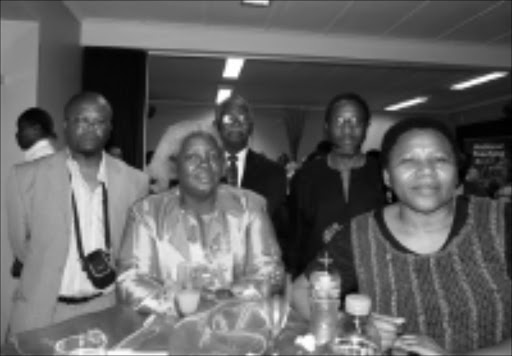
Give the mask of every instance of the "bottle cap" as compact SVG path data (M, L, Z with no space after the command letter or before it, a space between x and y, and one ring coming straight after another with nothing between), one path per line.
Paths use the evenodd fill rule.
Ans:
M348 294L345 299L345 309L347 313L358 316L362 316L369 315L371 310L371 300L369 296L362 294Z

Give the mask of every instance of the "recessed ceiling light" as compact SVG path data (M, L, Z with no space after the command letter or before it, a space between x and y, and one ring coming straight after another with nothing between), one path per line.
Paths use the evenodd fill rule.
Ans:
M239 58L231 57L226 59L223 75L223 78L230 79L237 79L239 76L244 64L245 59L243 58Z
M216 99L216 104L220 104L231 96L232 92L232 88L224 86L219 86L218 89Z
M493 72L480 76L458 83L455 84L450 87L451 90L462 90L475 86L494 80L501 78L509 74L505 71L496 71L498 72Z
M268 7L270 4L270 0L242 0L242 5L256 6L259 7Z
M429 97L423 96L419 97L418 97L394 104L389 106L384 109L387 111L396 111L409 107L423 103L427 101Z

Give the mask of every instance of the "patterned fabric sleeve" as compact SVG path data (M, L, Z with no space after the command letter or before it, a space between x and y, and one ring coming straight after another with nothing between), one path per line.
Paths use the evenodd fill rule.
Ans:
M249 278L272 275L277 271L282 272L284 268L281 259L281 253L278 245L273 227L265 208L265 203L257 199L250 203L250 210L252 210L249 223L246 232L246 248L247 248L245 272L244 278Z
M158 265L158 253L155 222L151 215L142 211L146 202L142 201L140 204L136 204L131 210L129 214L124 234L124 243L121 250L120 261L120 274L117 281L118 285L119 295L122 301L140 312L161 312L165 310L169 312L174 312L174 307L172 303L165 302L173 299L165 295L166 291Z

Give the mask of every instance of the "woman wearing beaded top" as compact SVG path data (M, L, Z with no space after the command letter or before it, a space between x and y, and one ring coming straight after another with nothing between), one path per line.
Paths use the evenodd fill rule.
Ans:
M406 335L399 338L400 347L420 354L467 353L484 354L511 354L511 258L510 249L511 223L510 204L485 198L458 196L455 191L459 184L458 171L460 157L455 139L451 131L440 122L432 119L420 118L400 121L385 134L381 151L385 183L392 188L397 198L397 203L359 216L352 221L350 229L337 234L325 247L342 277L343 290L356 289L371 296L376 313L406 319L403 330ZM307 301L308 274L315 267L313 262L304 275L296 281L294 294L295 304L306 317L310 311ZM381 331L387 329L387 336L392 335L393 328L380 320Z

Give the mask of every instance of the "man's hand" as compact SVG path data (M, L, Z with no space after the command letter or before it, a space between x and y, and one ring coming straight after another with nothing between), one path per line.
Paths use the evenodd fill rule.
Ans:
M380 314L372 313L372 319L379 332L381 340L381 346L383 351L389 350L392 346L401 330L401 328L405 321L405 319L400 317L394 317Z
M448 352L438 345L434 340L429 337L422 335L403 335L397 339L393 346L393 355L406 355L412 353L424 356L431 355L448 355Z

